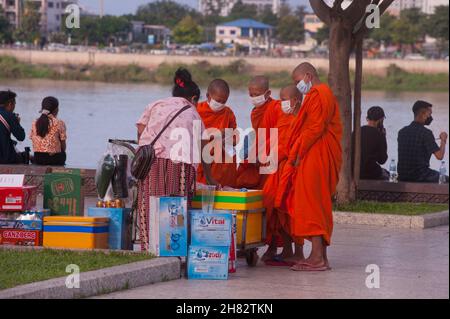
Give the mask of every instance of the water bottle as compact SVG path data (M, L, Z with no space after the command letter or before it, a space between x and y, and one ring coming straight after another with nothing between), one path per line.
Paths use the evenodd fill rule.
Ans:
M445 161L442 161L441 164L439 171L439 184L446 184L446 175L447 171L446 170Z
M396 159L392 159L389 166L389 182L393 183L397 183L398 182L397 167L395 160Z

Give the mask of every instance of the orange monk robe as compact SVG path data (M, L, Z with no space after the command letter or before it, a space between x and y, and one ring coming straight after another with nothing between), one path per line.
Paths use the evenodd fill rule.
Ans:
M279 240L281 235L280 232L282 229L288 234L290 233L289 218L288 214L280 209L274 208L275 202L276 192L278 188L280 176L287 159L289 152L289 130L295 118L295 115L282 113L278 118L276 126L278 130L278 166L277 171L272 174L268 175L263 188L263 203L266 210L267 229L266 234L266 241L269 245L272 241L273 236L278 236ZM278 240L277 246L281 246L283 243Z
M223 137L225 136L224 129L228 128L235 129L237 128L236 119L232 110L228 107L226 107L220 111L214 112L209 106L208 102L206 101L198 104L197 109L198 112L201 117L206 129L211 128L221 129ZM213 177L223 186L236 187L237 169L235 160L233 163L225 163L224 151L222 157L222 163L211 163L211 172ZM200 164L197 174L197 181L206 184L206 179L204 175L202 166Z
M326 244L330 245L333 228L332 207L332 197L335 193L342 161L342 152L341 148L342 128L338 104L330 88L325 83L313 87L307 95L300 111L291 128L289 143L291 147L288 159L283 169L274 206L286 209L290 217L291 236L297 239L308 239L313 236L323 236ZM299 164L293 167L298 155L300 159Z
M270 98L262 105L254 108L251 113L251 122L256 135L255 145L258 145L258 131L261 127L266 129L266 148L267 154L270 147L270 128L275 128L277 124L277 119L282 113L280 100L275 100ZM244 163L239 166L237 183L238 187L244 187L254 189L263 189L263 188L267 175L261 175L259 172L259 167L253 163ZM258 155L258 151L256 149L256 155Z

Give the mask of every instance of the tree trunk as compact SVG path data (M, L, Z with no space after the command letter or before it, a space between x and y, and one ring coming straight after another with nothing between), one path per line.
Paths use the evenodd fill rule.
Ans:
M340 173L339 183L337 187L337 201L341 204L349 202L355 199L355 192L352 186L351 148L352 146L351 140L352 126L352 107L351 109L352 94L350 80L349 61L352 43L352 27L346 20L338 16L331 19L330 28L329 61L330 59L329 70L329 83L339 103L340 111L343 127L342 150L342 167Z
M353 160L354 165L353 168L353 187L355 190L355 196L360 177L361 149L361 110L362 88L363 59L363 38L361 37L356 39L355 54L355 63L356 61L355 70L354 97L354 130L353 151L354 149Z

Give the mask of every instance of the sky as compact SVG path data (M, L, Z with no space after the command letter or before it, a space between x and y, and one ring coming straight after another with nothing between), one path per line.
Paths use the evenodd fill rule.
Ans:
M126 14L131 13L135 13L139 5L145 4L153 1L149 0L104 0L105 8L105 14L116 15ZM99 0L78 0L80 4L87 7L91 11L99 13ZM188 5L196 9L198 5L198 0L176 0L176 2ZM292 6L296 6L302 4L308 5L309 1L307 0L289 0L289 2Z

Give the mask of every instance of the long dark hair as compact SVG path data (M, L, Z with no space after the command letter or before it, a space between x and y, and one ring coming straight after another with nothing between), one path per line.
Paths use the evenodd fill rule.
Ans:
M43 138L48 134L50 125L50 120L49 116L50 114L54 114L56 110L57 110L59 105L59 101L54 97L49 96L51 97L45 97L42 102L42 108L41 112L42 114L36 122L36 130L38 135Z
M192 76L188 70L183 68L179 68L176 72L174 78L174 86L172 92L173 97L182 97L190 101L194 98L197 102L200 97L200 90L197 84L192 80Z

